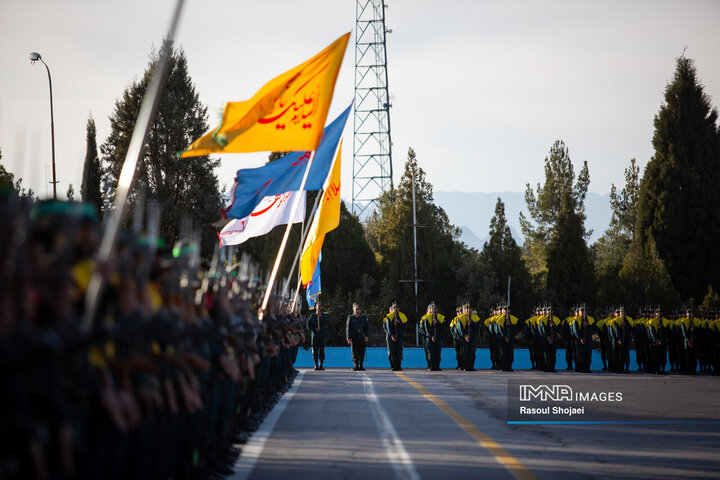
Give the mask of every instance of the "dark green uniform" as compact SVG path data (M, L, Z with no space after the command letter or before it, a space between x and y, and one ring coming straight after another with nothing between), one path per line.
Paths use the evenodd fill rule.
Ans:
M307 320L306 327L311 333L311 341L314 365L316 370L324 370L323 365L325 357L325 345L328 332L328 315L322 312L319 314L315 313L310 315ZM319 331L316 330L319 324Z
M405 332L405 327L407 323L407 317L402 313L398 311L397 313L390 313L385 316L383 320L383 329L386 334L386 340L391 370L396 371L403 370L401 369L403 343Z
M364 370L363 364L367 345L366 338L369 337L369 323L366 315L348 315L346 323L346 338L350 340L351 344L352 357L354 365L354 370Z
M436 314L428 313L421 318L419 329L425 341L425 347L429 357L429 369L435 371L440 371L441 354L443 339L443 335L445 328L445 317L437 312Z

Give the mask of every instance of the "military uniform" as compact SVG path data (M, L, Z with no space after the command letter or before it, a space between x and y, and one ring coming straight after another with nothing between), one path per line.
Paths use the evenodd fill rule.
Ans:
M598 321L595 325L595 332L598 333L599 339L599 344L601 356L601 359L603 366L602 370L604 371L608 370L608 352L609 348L608 339L608 322L611 321L612 317L606 315L605 317Z
M352 357L354 365L353 370L364 370L363 363L369 335L369 323L366 315L352 314L347 317L346 326L346 338L351 344Z
M383 329L386 334L386 341L388 350L388 354L391 370L396 371L402 370L401 366L402 358L403 343L405 332L405 327L408 321L406 316L397 309L397 305L394 305L394 310L387 314L383 320Z
M573 370L573 365L576 355L576 345L573 339L570 331L571 327L577 319L577 315L574 311L573 314L567 317L562 321L561 328L565 342L566 348L565 347L566 365L567 365L566 370Z
M586 314L583 310L579 315L575 316L569 327L569 332L574 345L575 363L575 371L586 373L590 373L590 368L592 357L592 335L594 328L594 319Z
M680 367L683 372L687 374L695 374L697 371L697 358L696 354L697 337L696 332L699 327L700 322L696 319L691 311L688 311L686 316L679 320L679 333L678 337L680 341Z
M419 329L426 343L426 347L429 357L429 366L431 371L440 371L441 354L443 343L443 336L445 328L445 317L441 314L437 313L434 303L428 305L428 312L421 319Z
M666 326L670 323L667 319L661 316L659 309L652 318L649 318L646 324L646 334L650 345L647 372L652 373L661 374L665 373L665 366L667 359L666 348Z
M478 315L470 309L469 305L465 308L466 312L462 314L458 321L465 326L463 330L467 332L467 341L463 345L463 359L466 371L475 371L475 366L476 354L482 322Z
M523 329L523 333L528 345L528 351L531 364L531 369L537 369L536 362L536 339L537 319L540 313L536 308L535 314L527 319L524 323Z
M518 318L510 314L506 308L503 308L501 312L496 318L496 330L498 337L497 341L500 346L500 366L503 371L513 371L512 366L514 359L514 342L516 331L518 327Z
M325 359L325 349L326 339L328 335L328 315L320 310L320 313L310 314L307 320L306 327L311 334L311 340L313 359L315 367L313 368L316 370L324 370L323 363ZM319 302L316 307L320 306Z
M463 363L463 355L462 344L458 336L458 332L456 326L458 319L463 311L459 306L456 310L456 316L452 320L449 325L453 342L453 345L455 353L456 362L457 364L455 368L457 370L464 368ZM429 356L428 358L428 366L429 364Z
M647 311L643 309L633 323L633 327L634 343L636 355L636 361L638 365L638 371L648 372L650 368L650 355L651 341L648 335L648 323L651 319Z
M555 372L557 344L557 333L560 326L560 319L556 316L552 315L552 310L548 309L538 320L539 341L542 345L541 350L543 355L542 360L542 369L547 372Z
M500 313L496 310L492 310L492 315L484 320L484 324L488 333L488 338L491 362L491 368L497 370L501 369L501 359L499 339L501 336L497 322Z

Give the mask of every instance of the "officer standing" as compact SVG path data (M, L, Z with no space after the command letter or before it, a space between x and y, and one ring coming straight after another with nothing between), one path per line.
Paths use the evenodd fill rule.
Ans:
M388 354L390 365L392 371L401 371L402 352L405 326L407 323L407 318L404 314L400 312L397 303L393 303L383 321L383 328L386 334L386 341L388 349Z
M314 370L324 370L323 365L325 357L325 345L328 332L328 315L322 312L322 305L319 300L316 305L316 313L309 315L306 326L307 330L311 332L311 341L314 365Z
M361 315L361 310L358 304L354 302L353 307L353 314L347 317L346 328L346 334L347 342L351 345L352 357L354 365L353 371L364 371L363 363L369 335L369 323L366 315Z

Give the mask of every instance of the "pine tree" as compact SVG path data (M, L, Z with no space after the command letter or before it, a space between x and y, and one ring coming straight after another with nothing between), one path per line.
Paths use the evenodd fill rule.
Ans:
M598 300L600 304L615 304L624 302L618 276L623 264L624 259L635 236L635 228L637 217L637 203L640 182L639 169L636 164L636 160L633 158L629 167L625 169L625 186L618 194L616 186L612 183L610 195L610 204L612 213L609 227L603 235L593 246L595 259L595 271L598 282Z
M581 225L583 238L587 239L591 233L584 230L585 212L584 203L590 181L587 163L585 161L577 177L569 155L569 151L563 141L559 140L554 143L545 159L545 182L543 186L538 183L535 191L528 183L526 187L525 198L530 218L520 214L520 222L525 241L523 246L524 258L532 276L535 294L540 297L546 297L548 249L558 222L558 217L562 208L563 196L566 192L570 196Z
M101 193L101 183L102 175L100 161L98 154L96 138L96 125L91 114L88 119L86 130L86 155L83 170L83 174L81 186L81 198L83 202L92 203L96 208L98 215L102 215L102 207L103 201Z
M188 73L187 63L183 50L173 48L169 61L168 74L164 83L156 115L148 133L144 154L139 162L130 202L138 192L143 192L147 197L156 199L161 210L161 232L166 241L171 244L177 240L183 228L196 229L202 235L202 252L205 257L211 252L217 241L216 228L212 223L219 219L220 194L214 169L219 166L220 161L206 156L181 159L176 155L209 129L207 121L207 108L201 104ZM159 55L153 54L143 77L127 88L116 102L114 111L111 117L111 133L100 148L104 164L103 188L107 193L105 205L111 202L138 113L153 68L157 63Z
M584 232L583 219L574 202L574 196L568 188L562 198L562 206L557 218L557 224L548 248L548 257L547 264L548 268L547 281L550 299L558 302L561 307L568 307L577 302L593 303L595 296L595 282L593 266L589 249L584 238Z
M654 120L655 131L653 137L654 155L646 167L639 194L637 232L645 246L652 238L656 244L659 255L665 262L673 284L683 298L702 298L709 284L720 284L720 221L720 198L716 193L720 180L720 132L718 128L718 110L713 107L698 78L693 60L682 56L677 59L674 77L665 90L665 100Z

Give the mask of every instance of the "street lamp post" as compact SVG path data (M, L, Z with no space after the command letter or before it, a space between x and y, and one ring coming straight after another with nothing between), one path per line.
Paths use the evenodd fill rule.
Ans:
M57 201L57 191L56 186L57 186L55 162L55 153L54 130L54 120L51 76L49 68L42 58L40 54L36 52L32 52L28 55L33 64L37 61L41 61L46 68L49 82L50 100L51 126L51 137L52 159L52 170L53 198Z

